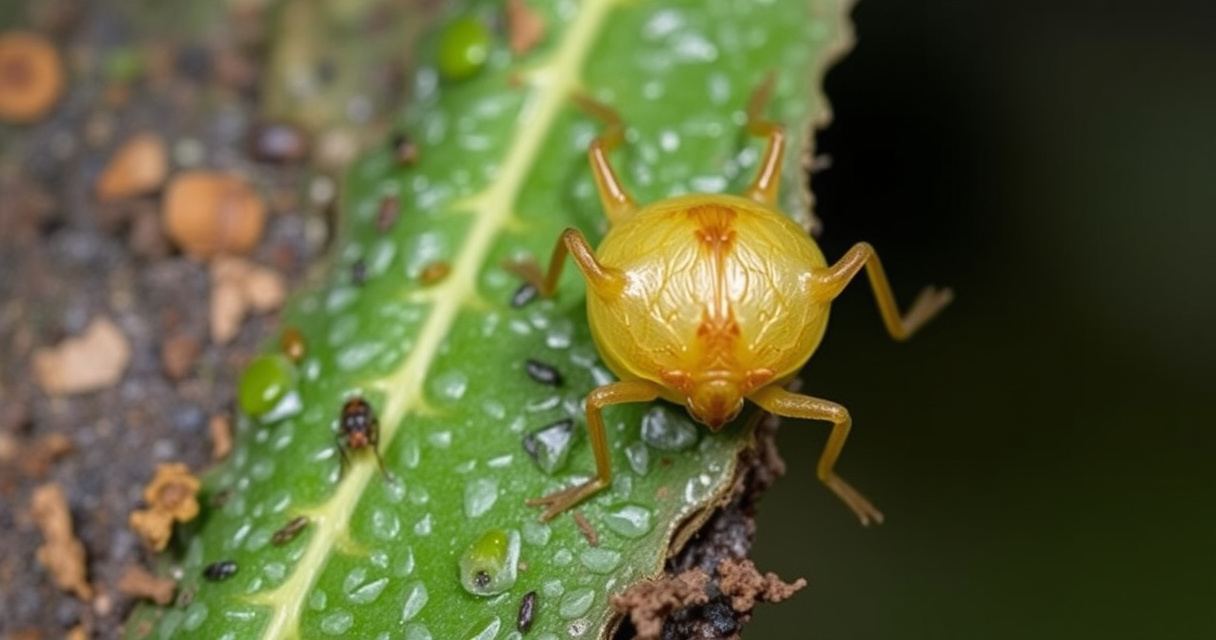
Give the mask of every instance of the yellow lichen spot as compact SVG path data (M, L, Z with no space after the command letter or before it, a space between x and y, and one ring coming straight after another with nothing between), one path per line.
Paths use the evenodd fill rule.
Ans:
M129 519L129 525L141 538L148 547L161 552L167 545L172 533L173 522L188 522L199 514L199 505L196 496L201 483L189 471L185 464L178 463L160 464L153 479L144 489L144 500L149 505L147 509L133 511Z

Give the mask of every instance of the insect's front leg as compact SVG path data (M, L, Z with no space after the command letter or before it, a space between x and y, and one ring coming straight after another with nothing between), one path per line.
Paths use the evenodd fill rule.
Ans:
M586 402L587 425L596 464L596 476L589 481L545 496L527 501L527 506L542 506L546 508L539 519L546 521L569 509L608 486L612 478L611 461L602 414L603 407L615 404L652 401L660 395L661 388L653 382L642 380L620 381L596 388L588 396Z
M901 315L896 301L878 256L870 244L863 242L855 245L837 262L829 267L815 271L812 275L811 296L818 301L827 302L835 298L862 268L866 269L880 313L889 334L896 340L906 340L954 299L952 292L949 288L939 289L926 286L906 314Z

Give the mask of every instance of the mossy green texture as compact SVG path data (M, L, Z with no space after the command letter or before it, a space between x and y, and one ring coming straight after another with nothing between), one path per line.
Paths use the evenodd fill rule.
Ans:
M577 226L595 240L606 226L584 153L601 125L575 108L569 96L579 90L617 108L628 126L627 144L611 157L639 203L687 192L738 192L753 175L761 144L741 132L746 98L770 71L776 75L776 94L766 113L800 134L827 113L818 89L823 68L847 41L845 0L528 1L546 25L538 46L522 55L511 55L502 32L494 30L483 69L459 82L444 82L435 66L441 33L426 41L413 104L399 124L418 143L419 160L403 165L387 140L352 166L344 190L341 231L327 281L293 299L284 323L301 331L307 346L291 398L258 419L241 417L234 452L205 482L207 511L176 540L182 574L177 605L139 610L128 625L128 637L450 639L522 638L515 625L523 595L536 591L535 617L526 638L603 638L615 623L608 599L631 584L660 573L678 525L726 492L747 433L740 422L712 435L691 421L681 408L662 403L613 407L605 412L615 477L611 487L576 508L599 537L594 547L568 512L545 524L525 501L588 478L594 469L581 403L588 390L611 380L586 329L583 283L576 269L567 269L555 297L512 307L520 282L500 267L505 259L531 255L545 261L563 227ZM363 396L378 413L380 450L391 478L381 475L372 456L358 456L341 476L335 437L344 400ZM791 135L782 201L790 215L808 220L800 159L806 152L804 135ZM474 594L481 570L516 552L515 575L485 596ZM541 465L524 448L525 437L572 418L570 438L553 429L530 446L546 448ZM223 583L203 580L204 565L233 559L240 570ZM525 368L529 358L558 370L561 386L531 378ZM277 530L302 515L309 526L281 547L271 544ZM500 2L463 4L453 15L495 16ZM419 276L440 261L451 267L439 281ZM360 285L350 275L357 262L365 274Z

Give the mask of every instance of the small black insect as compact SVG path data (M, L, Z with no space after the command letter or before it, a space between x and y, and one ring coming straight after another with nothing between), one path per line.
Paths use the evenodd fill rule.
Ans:
M522 633L526 633L531 627L534 619L537 597L536 591L530 591L523 596L520 603L519 611L517 621L517 629Z
M230 560L225 560L212 563L206 566L203 571L204 578L211 581L220 581L225 580L236 574L238 569L237 562Z
M365 262L361 259L357 259L351 266L351 275L352 283L358 286L363 284L366 280L366 275L367 271Z
M347 400L343 406L339 423L339 432L336 436L337 444L340 454L343 475L348 464L347 449L355 451L370 447L377 460L381 472L387 480L391 478L386 470L378 450L379 425L370 404L361 397L356 396Z
M529 376L534 380L539 383L554 387L559 387L564 383L561 374L553 367L533 359L527 359L525 363L525 368Z
M309 518L306 516L298 516L290 521L280 529L273 534L272 540L272 544L276 546L281 546L289 542L298 536L301 531L309 524Z

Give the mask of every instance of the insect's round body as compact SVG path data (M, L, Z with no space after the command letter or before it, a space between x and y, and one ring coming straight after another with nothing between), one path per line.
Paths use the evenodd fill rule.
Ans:
M363 398L355 397L347 400L342 409L339 426L340 432L339 436L350 449L360 449L371 445L375 445L378 439L378 424L371 407Z
M794 376L818 345L826 328L829 304L813 302L811 272L826 265L823 255L804 230L785 215L751 199L720 194L680 196L651 204L612 227L596 251L597 258L605 267L620 270L626 283L619 295L589 295L587 305L590 325L602 358L620 379L646 379L662 385L664 398L688 407L697 419L716 429L735 416L749 391Z

